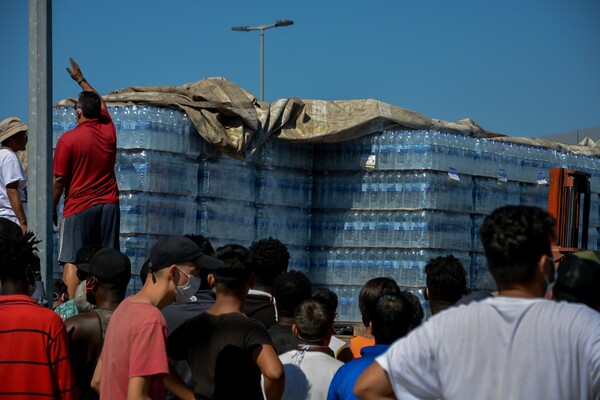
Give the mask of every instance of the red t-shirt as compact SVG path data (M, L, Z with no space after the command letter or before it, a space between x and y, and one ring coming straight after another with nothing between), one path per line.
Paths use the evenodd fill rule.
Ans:
M139 302L133 302L127 297L117 308L113 313L106 334L102 352L100 359L102 364L100 383L100 394L101 398L114 400L127 399L127 391L130 377L151 377L149 395L152 399L157 400L166 398L163 380L168 371L168 364L166 350L167 325L159 309L150 304Z
M101 118L83 121L77 125L74 129L63 134L57 142L54 157L53 174L65 177L65 202L63 217L67 217L85 210L97 204L105 204L118 203L119 195L116 178L114 170L116 161L116 130L109 113L106 109L101 109Z
M68 336L63 322L58 314L38 304L26 295L0 295L0 397L20 399L78 399L78 394L69 354Z

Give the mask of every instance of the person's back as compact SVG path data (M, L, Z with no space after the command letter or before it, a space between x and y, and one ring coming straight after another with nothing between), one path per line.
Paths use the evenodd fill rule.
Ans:
M118 199L118 190L114 169L116 161L116 130L107 110L103 108L100 115L96 118L82 122L78 126L62 135L57 143L55 158L55 174L68 177L66 188L64 216L68 216L82 211L95 204L116 203Z
M263 399L263 392L261 388L261 373L266 383L265 392L268 398L277 398L283 389L283 369L274 349L268 332L260 321L248 317L241 312L245 298L252 283L252 263L248 250L239 245L228 245L216 250L215 255L224 262L224 266L216 270L209 276L210 284L216 287L216 300L213 306L206 312L185 322L169 336L167 351L170 358L178 361L186 358L191 368L195 397L205 399Z
M0 333L0 376L0 393L6 395L19 393L29 395L40 394L46 396L58 395L57 380L61 381L61 387L68 391L62 394L63 398L77 398L75 380L70 364L68 339L63 322L59 316L51 310L38 304L26 295L2 295L0 299L0 319L2 323L2 329Z
M338 370L332 380L328 390L327 400L353 400L358 398L353 394L354 385L358 377L374 360L378 356L384 353L394 341L403 336L414 326L420 324L419 313L420 309L415 309L410 293L398 293L384 294L378 298L375 305L374 312L371 316L371 330L376 341L376 345L364 347L361 351L361 357L349 361Z
M103 346L107 328L113 312L124 298L127 286L131 276L131 264L127 256L115 249L106 248L98 251L90 260L89 264L80 264L79 273L86 274L86 285L90 293L88 297L97 307L92 311L80 313L64 321L69 334L72 352L72 358L81 399L97 399L98 395L90 386L94 371Z
M69 357L68 337L62 319L51 310L40 305L27 295L28 291L35 283L31 269L31 263L34 257L34 240L32 232L22 236L20 227L13 222L0 218L0 279L4 293L0 297L0 396L8 398L51 398L78 399L75 379Z
M371 319L370 315L374 314L375 303L380 296L384 294L391 293L399 294L401 292L399 287L393 279L386 277L376 277L366 282L361 289L358 299L358 303L361 314L361 319L367 332L363 335L356 335L348 341L345 346L340 349L337 358L343 362L347 362L361 356L360 352L363 347L370 346L375 345L375 340L370 331L370 325Z
M311 298L301 303L296 309L295 316L294 332L298 338L298 349L289 351L279 356L285 368L286 382L283 398L288 399L309 400L320 400L326 398L328 389L334 375L343 363L330 355L328 346L333 330L334 315L329 304L325 300L318 298Z
M175 359L187 358L191 370L195 393L201 398L227 399L232 398L262 399L262 392L260 386L260 378L261 372L255 362L252 354L260 345L270 343L270 337L260 322L254 319L249 318L241 313L230 313L215 315L206 312L187 321L169 337L169 355ZM182 353L172 351L171 342L179 343L188 342L187 350ZM191 331L193 337L188 336Z
M582 306L545 300L502 297L494 297L464 306L449 309L434 317L420 328L420 335L410 335L402 342L402 357L396 357L397 348L388 349L388 359L393 359L397 369L405 368L417 387L429 385L429 380L434 379L439 390L416 392L417 397L426 398L465 399L469 398L526 399L588 399L600 395L600 381L598 361L600 357L600 316ZM424 358L410 348L423 345L426 340L429 357ZM402 384L410 384L405 377L398 381ZM471 381L476 377L476 385Z

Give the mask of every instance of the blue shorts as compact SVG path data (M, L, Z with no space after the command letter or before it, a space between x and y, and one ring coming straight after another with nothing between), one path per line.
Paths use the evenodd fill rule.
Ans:
M99 244L105 247L119 249L120 211L118 202L113 204L99 204L91 207L81 212L62 219L60 228L58 248L58 260L60 264L69 263L74 263L76 260L76 254L79 249L87 245Z

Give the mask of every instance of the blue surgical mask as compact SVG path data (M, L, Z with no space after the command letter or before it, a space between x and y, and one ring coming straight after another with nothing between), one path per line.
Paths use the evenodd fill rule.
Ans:
M195 301L196 297L195 295L200 286L201 282L200 278L195 276L186 274L178 268L179 271L188 278L186 284L178 286L176 286L175 291L176 297L175 302L179 304L183 304Z

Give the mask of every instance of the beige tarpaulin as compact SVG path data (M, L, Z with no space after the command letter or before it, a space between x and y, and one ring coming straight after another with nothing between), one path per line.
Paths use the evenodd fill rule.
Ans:
M470 119L450 122L429 118L417 112L374 100L340 100L336 101L304 100L297 98L279 99L272 103L258 102L252 94L223 78L210 78L180 86L160 86L130 87L112 92L103 97L108 105L139 104L176 108L185 111L199 133L205 140L226 153L237 158L250 158L265 141L274 136L284 140L307 143L325 143L340 142L391 129L434 130L457 133L471 136L493 138L590 155L600 156L600 145L586 146L570 146L538 139L512 138L486 130ZM74 105L75 99L64 99L57 105Z

